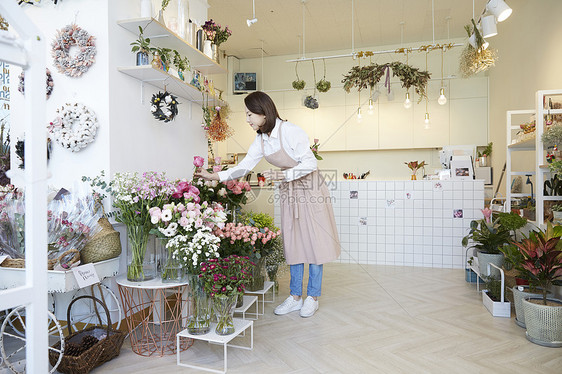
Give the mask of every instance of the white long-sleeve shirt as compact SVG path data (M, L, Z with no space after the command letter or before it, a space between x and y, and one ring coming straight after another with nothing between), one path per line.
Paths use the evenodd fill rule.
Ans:
M290 122L283 122L282 129L282 137L283 147L287 154L299 163L294 167L284 171L285 181L290 181L298 179L312 172L317 169L317 161L310 149L308 135L301 128ZM269 137L267 134L258 134L253 142L250 146L244 159L236 166L225 171L217 172L221 181L240 178L249 173L261 160L266 155L273 154L281 149L281 145L279 137L279 127L282 121L277 119L276 124ZM263 137L264 148L262 153L261 141Z

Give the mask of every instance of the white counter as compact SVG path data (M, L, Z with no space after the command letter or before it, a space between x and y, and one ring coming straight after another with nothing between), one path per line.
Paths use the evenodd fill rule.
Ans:
M462 237L468 233L470 222L474 219L483 218L480 209L484 209L484 180L452 181L374 181L353 180L332 182L331 195L342 248L340 262L347 263L377 264L450 268L463 268L465 249L461 244ZM275 224L280 224L279 205L275 204Z

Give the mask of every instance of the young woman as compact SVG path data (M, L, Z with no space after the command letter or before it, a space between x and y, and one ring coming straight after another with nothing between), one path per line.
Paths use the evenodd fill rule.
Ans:
M250 146L245 157L236 167L216 173L210 173L203 169L198 169L195 175L202 178L223 181L242 177L251 171L264 156L270 164L282 170L270 170L263 173L267 179L280 182L279 193L281 212L281 221L285 258L290 267L290 296L274 310L274 314L281 315L300 310L301 317L311 317L318 308L318 298L321 294L323 264L337 259L340 254L340 246L329 192L326 183L317 168L317 162L310 148L307 134L299 127L289 122L281 120L274 103L268 95L260 91L249 94L245 100L247 122L258 134ZM302 286L305 262L309 264L309 275L306 300L302 299Z

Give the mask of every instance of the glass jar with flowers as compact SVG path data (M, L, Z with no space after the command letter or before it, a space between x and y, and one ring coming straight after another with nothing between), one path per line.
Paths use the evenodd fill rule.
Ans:
M417 162L419 161L413 161L409 162L405 162L405 163L410 169L412 171L411 180L416 180L417 178L416 173L417 175L417 171L421 168L423 168L428 165L423 161L420 163Z
M124 223L127 227L128 244L127 249L127 279L131 281L143 281L153 279L156 274L156 257L153 249L148 247L149 233L152 225L148 207L159 206L171 196L175 191L174 185L166 179L163 173L145 172L139 177L137 173L117 173L112 182L113 206L119 210L115 218L119 222Z
M209 261L201 264L200 269L201 272L200 277L203 281L206 292L210 295L213 301L213 309L216 315L217 321L215 332L219 335L228 335L234 333L233 313L238 295L244 292L245 285L251 277L248 269L253 265L247 257L241 257L236 255L232 255L225 258L210 259Z

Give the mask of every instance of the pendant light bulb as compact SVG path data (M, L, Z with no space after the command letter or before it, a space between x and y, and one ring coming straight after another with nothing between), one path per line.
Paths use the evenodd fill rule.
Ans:
M362 115L361 108L360 106L357 110L357 121L360 122L361 122L362 118Z
M409 92L406 92L405 100L403 104L404 106L404 108L408 109L412 107L412 100L411 102Z
M371 97L369 100L369 104L368 109L369 107L368 114L371 115L373 114L374 103Z
M429 129L430 127L430 118L429 113L426 112L425 114L424 125L424 129Z
M447 103L447 99L444 92L444 88L441 88L440 91L440 95L438 99L438 104L441 105L445 105Z

